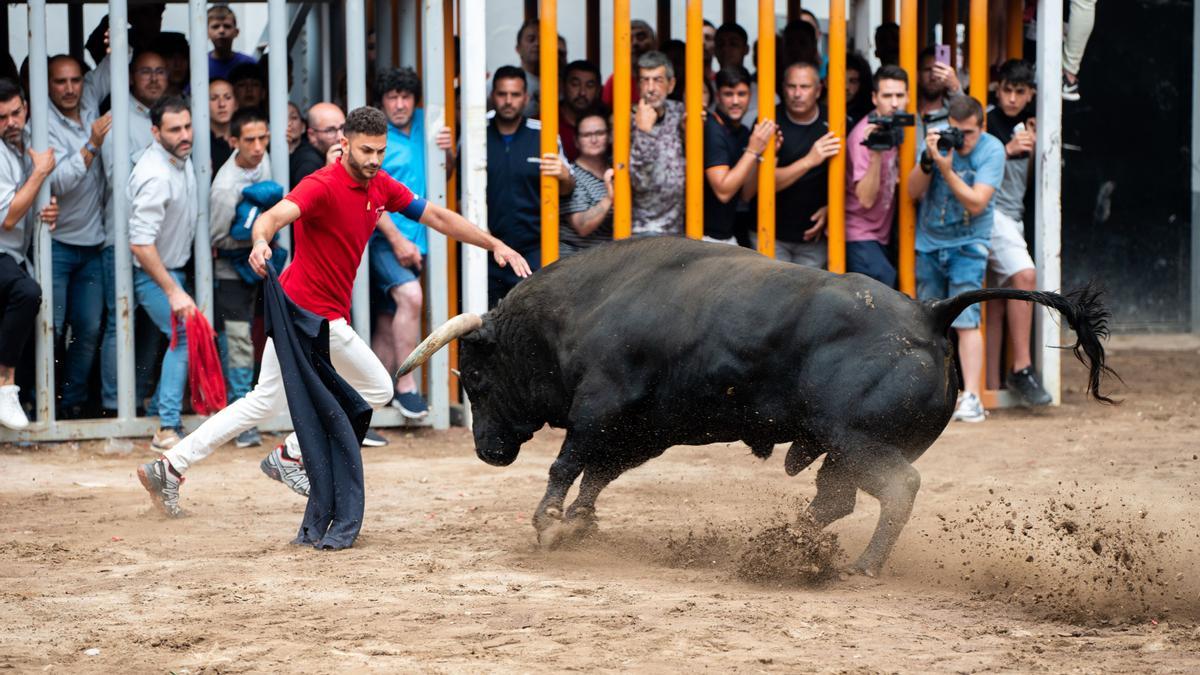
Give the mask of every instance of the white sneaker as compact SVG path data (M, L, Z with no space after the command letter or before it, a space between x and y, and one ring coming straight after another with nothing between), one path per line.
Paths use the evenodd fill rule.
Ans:
M970 392L964 392L960 397L956 408L952 416L952 420L973 423L978 423L986 420L986 412L978 396Z
M0 424L14 430L23 430L28 426L29 422L19 400L19 387L15 385L0 386Z

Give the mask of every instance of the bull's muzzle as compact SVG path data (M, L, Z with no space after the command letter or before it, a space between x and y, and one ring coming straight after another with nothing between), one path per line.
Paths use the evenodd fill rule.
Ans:
M485 448L477 446L476 451L477 457L484 462L490 465L503 467L512 464L518 456L519 451L519 447L514 449L504 448Z

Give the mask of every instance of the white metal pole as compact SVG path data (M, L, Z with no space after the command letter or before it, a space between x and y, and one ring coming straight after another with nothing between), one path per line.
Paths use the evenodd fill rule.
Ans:
M487 89L486 0L478 0L459 14L461 63L461 98L462 158L460 164L462 183L462 211L468 220L486 230L488 222L486 194L487 188ZM463 246L463 307L465 312L484 314L488 309L488 295L487 278L488 269L487 252L477 247ZM471 423L470 408L467 400L465 419L469 427Z
M393 15L391 0L375 0L375 16L376 54L375 63L376 73L381 73L395 65L392 61L393 46L392 41L392 25L395 19ZM369 87L375 83L368 83Z
M50 200L50 186L47 180L38 192L32 211L26 221L34 234L35 273L42 292L37 324L35 366L37 421L48 428L54 422L54 351L52 245L50 232L37 215ZM29 61L29 82L30 120L33 150L47 151L49 111L47 46L46 39L46 0L30 0L27 7L30 38Z
M220 167L211 167L211 149L210 118L208 101L207 10L205 0L189 0L189 47L191 98L191 112L194 138L193 143L192 159L197 186L198 208L193 250L195 278L194 283L195 300L208 321L212 322L214 317L213 294L213 266L210 233L209 208L209 198L212 176Z
M347 113L366 104L366 84L365 13L363 0L345 0L347 96ZM369 283L369 257L364 253L360 262L353 289L351 315L353 328L369 345L370 339Z
M446 153L436 146L435 138L439 130L446 125L444 47L453 49L453 45L443 45L443 0L424 0L423 13L423 88L422 97L424 104L426 185L427 199L435 204L444 205L447 199L447 180ZM431 229L428 233L428 289L430 325L439 327L448 319L449 305L447 280L448 260L447 237ZM438 350L430 360L430 420L435 429L449 429L449 350Z
M288 114L287 35L289 24L285 0L268 0L268 47L270 56L268 65L270 142L270 167L273 180L286 188L290 185L289 166L289 157L286 134ZM289 226L281 232L281 238L292 254L293 250L291 243L291 231Z
M1037 22L1037 59L1038 81L1042 94L1037 101L1037 137L1035 247L1038 289L1057 290L1061 287L1061 236L1062 102L1058 92L1062 75L1062 2L1039 2ZM1061 402L1060 351L1054 347L1061 341L1059 325L1046 308L1039 306L1035 318L1039 349L1036 354L1044 385L1056 405Z
M419 0L399 0L399 4L396 18L399 29L399 65L416 68L418 56L416 47L417 39L417 9ZM426 48L425 55L430 53ZM427 38L428 33L424 33Z
M317 47L320 51L321 93L321 101L332 102L331 28L330 27L330 10L329 3L323 1L319 8L319 39Z
M116 306L117 347L118 417L123 420L134 418L136 413L135 393L136 389L133 334L132 254L129 246L127 189L130 173L130 120L128 18L126 0L109 0L109 26L110 47L112 132L110 140L114 159L112 169L112 186L110 197L113 201L113 212Z

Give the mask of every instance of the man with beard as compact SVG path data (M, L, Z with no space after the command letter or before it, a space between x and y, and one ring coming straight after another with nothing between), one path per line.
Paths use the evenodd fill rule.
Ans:
M166 451L178 442L181 429L180 413L188 377L186 321L197 308L188 292L185 268L191 257L198 210L196 181L190 157L193 133L188 103L180 97L165 97L151 111L152 131L155 141L143 154L132 171L128 188L130 208L129 239L134 258L134 292L136 305L141 306L158 329L171 343L164 357L156 396L160 420L159 429L152 439L152 448Z
M29 424L19 398L19 388L15 383L15 369L21 361L29 338L34 332L41 299L41 288L28 272L26 258L34 228L28 217L38 192L55 167L54 150L33 151L25 127L27 106L21 88L9 79L0 79L0 132L4 138L0 151L0 424L15 430L23 429ZM52 202L41 214L41 218L53 230L58 209Z
M768 144L775 142L776 124L768 119L760 121L752 132L742 124L750 99L750 76L746 68L733 64L717 72L717 101L715 114L709 115L704 124L705 183L704 200L704 240L736 245L735 229L738 201L751 199L756 191L758 165Z
M574 162L579 153L579 149L576 138L576 127L582 115L596 108L600 93L600 72L597 66L585 60L577 60L566 66L564 77L563 98L559 107L559 132L567 162Z
M60 341L66 340L68 324L71 338L63 360L60 418L79 418L87 398L88 381L102 334L104 273L102 251L105 240L104 216L107 188L102 163L96 159L111 127L111 113L98 117L95 108L83 108L84 74L80 63L71 55L58 55L48 63L50 107L49 146L55 152L56 165L50 179L51 192L60 206L62 214L52 235L53 314L56 338Z
M561 141L558 154L541 154L540 136L541 122L522 115L527 100L525 72L510 65L497 69L493 78L492 103L487 141L487 195L489 231L525 257L534 271L541 266L541 175L554 176L560 181L560 196L569 195L573 189L574 181L569 166L562 157ZM494 306L521 280L511 267L489 264L489 305ZM557 222L546 226L557 227Z
M290 301L328 320L330 358L337 373L373 407L381 407L391 401L393 389L390 374L348 323L354 276L369 238L376 227L393 227L385 214L396 211L461 241L491 250L496 263L513 269L518 276L530 275L529 266L518 253L455 213L427 202L380 170L387 148L387 117L378 109L366 107L353 110L346 120L341 160L306 177L298 187L256 220L253 230L254 247L249 261L257 273L264 276L271 257L270 239L284 226L294 223L294 258L279 280ZM170 518L182 515L178 503L182 473L240 432L288 409L274 341L269 339L262 356L259 382L248 395L218 412L161 458L138 467L139 478L156 505ZM307 496L309 485L295 433L263 460L260 467L268 476Z
M306 143L301 143L289 159L291 188L294 188L305 177L326 166L332 165L340 159L342 151L343 128L346 118L341 108L335 104L326 102L318 102L309 108L307 115Z
M376 328L373 332L373 349L389 372L394 370L415 347L419 337L423 297L420 275L428 249L428 235L425 226L400 212L387 214L395 227L378 228L369 241L370 276L376 315ZM389 69L379 75L375 90L387 119L387 149L381 169L418 195L426 191L425 138L424 110L419 107L422 89L421 78L412 68ZM428 406L418 391L413 375L409 374L397 380L392 404L408 419L423 419L428 413ZM437 137L438 147L445 151L451 147L449 130L441 129Z
M632 235L639 236L678 235L683 234L684 222L685 174L683 133L684 105L668 98L676 84L674 69L670 61L662 52L652 51L642 55L637 62L640 99L635 108L630 161L630 174L633 197L632 214Z
M917 155L921 155L925 148L925 138L929 132L943 129L949 126L947 115L948 100L963 91L956 73L951 66L937 60L935 46L931 45L920 52L918 63L918 92L916 125ZM924 119L928 114L938 118L927 125Z

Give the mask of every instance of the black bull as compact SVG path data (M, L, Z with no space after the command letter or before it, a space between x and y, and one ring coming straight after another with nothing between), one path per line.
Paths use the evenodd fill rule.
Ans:
M672 238L616 242L550 265L520 285L486 316L460 315L429 336L401 367L406 373L455 336L460 336L461 381L471 401L477 455L490 465L512 464L522 444L546 423L567 431L560 453L550 469L548 489L533 518L543 545L592 530L596 496L617 476L674 446L744 441L758 457L767 458L776 443L791 443L784 466L793 476L825 453L808 513L821 527L853 512L858 488L878 499L882 509L873 537L853 569L877 574L909 517L921 480L912 464L935 441L952 417L959 381L949 330L954 317L971 304L990 299L1029 300L1059 310L1077 334L1075 353L1089 367L1089 392L1109 402L1097 389L1105 366L1100 338L1105 336L1107 313L1088 289L1069 295L1001 289L974 291L940 302L920 303L863 275L840 275L771 260L745 249ZM563 516L562 508L568 489L582 473L579 496Z

